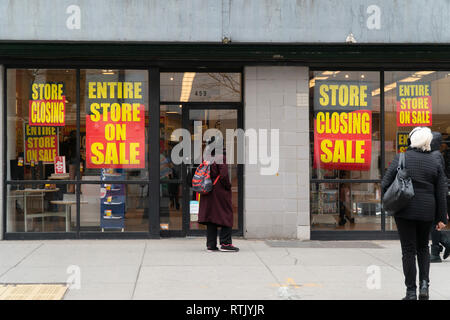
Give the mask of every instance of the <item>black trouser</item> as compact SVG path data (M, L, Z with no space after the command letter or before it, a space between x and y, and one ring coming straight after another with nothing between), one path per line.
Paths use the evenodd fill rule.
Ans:
M396 217L395 219L401 243L402 253L402 261L406 287L410 290L416 290L416 274L417 274L415 257L417 254L417 259L419 270L419 281L425 280L429 282L430 256L428 244L432 222L410 220Z
M339 201L339 216L341 220L345 219L346 211L346 209L343 201Z
M439 246L439 245L441 241L441 232L437 230L436 229L436 224L433 224L432 227L431 231L431 235L432 245Z
M220 241L220 245L224 244L227 245L232 243L232 237L231 239L232 232L232 228L230 227L220 226L213 223L208 223L207 226L207 247L209 248L213 248L217 246L217 239L218 227L221 227L220 236L219 234Z

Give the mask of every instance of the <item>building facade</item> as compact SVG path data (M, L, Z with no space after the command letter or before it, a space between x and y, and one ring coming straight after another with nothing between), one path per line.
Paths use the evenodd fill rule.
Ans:
M232 192L235 234L246 238L295 239L389 239L397 237L394 220L382 210L380 183L383 173L395 155L405 150L408 132L416 126L428 126L444 135L440 150L450 166L450 57L449 50L450 4L447 0L427 1L354 0L345 2L334 0L276 1L242 0L172 0L96 1L94 6L88 1L17 0L0 3L0 62L1 146L1 239L149 238L194 236L204 234L203 226L198 223L197 207L201 199L191 189L190 183L208 134L220 133L225 139Z

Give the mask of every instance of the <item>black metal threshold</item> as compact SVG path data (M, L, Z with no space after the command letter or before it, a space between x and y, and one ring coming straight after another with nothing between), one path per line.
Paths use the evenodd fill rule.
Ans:
M399 240L399 236L397 231L349 231L311 231L310 240L331 241L360 240L364 241L377 240ZM447 231L442 231L448 236L450 236L450 230L445 230Z
M78 236L76 232L50 232L46 233L34 232L17 232L13 233L6 233L3 240L79 240L88 239L97 240L108 239L112 240L147 239L160 239L160 235L153 235L149 233L143 232L80 232Z
M186 238L187 237L204 237L206 232L200 230L186 236L182 231L163 231L158 235L154 235L144 232L80 232L78 236L76 232L53 232L49 233L31 232L26 233L22 232L6 233L3 240L81 240L86 239L97 240L106 239L115 240L148 239ZM395 240L399 240L398 231L388 231L384 232L380 231L311 231L310 238L311 241L346 241ZM241 232L237 230L233 232L233 236L245 239ZM443 231L449 236L450 236L450 231Z
M313 240L331 241L350 240L399 240L398 231L388 231L384 232L380 231L311 231L310 239Z

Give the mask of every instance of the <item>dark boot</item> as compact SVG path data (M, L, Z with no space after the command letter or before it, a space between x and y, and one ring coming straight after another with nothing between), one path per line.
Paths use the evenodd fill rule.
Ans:
M442 245L446 248L445 249L443 256L443 259L446 259L450 254L450 240L446 234L441 232L441 241Z
M344 226L346 223L347 222L345 218L340 218L338 223L340 227L341 226Z
M442 250L442 246L438 245L431 245L431 247L430 262L433 263L442 262L441 258L440 257L440 253Z
M422 280L420 284L419 293L419 300L429 300L429 286L428 281L424 280Z
M447 259L450 254L450 247L446 247L446 248L443 255L443 259Z
M412 290L408 289L407 288L406 295L402 300L417 300L416 290Z

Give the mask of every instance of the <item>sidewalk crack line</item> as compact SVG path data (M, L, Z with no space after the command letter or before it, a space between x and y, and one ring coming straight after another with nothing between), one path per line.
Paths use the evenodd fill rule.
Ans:
M145 241L144 249L143 252L140 263L136 278L135 284L134 285L132 294L131 299L132 301L134 298L134 297L137 285L140 275L144 259L146 252L147 245L147 241Z
M262 259L257 253L254 249L252 245L250 243L250 248L251 246L252 250L254 253L265 267L270 273L277 283L277 284L281 286L281 283L269 267Z
M11 267L3 273L1 274L0 275L0 279L13 269L15 268L26 259L29 257L36 251L44 245L44 243L39 244L37 247L32 250L27 254L18 262L13 266Z

